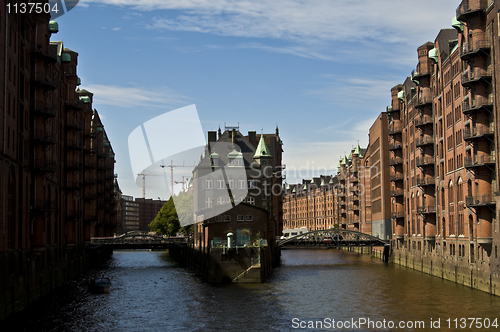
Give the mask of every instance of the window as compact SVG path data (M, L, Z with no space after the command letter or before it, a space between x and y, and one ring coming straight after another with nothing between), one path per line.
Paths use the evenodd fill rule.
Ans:
M250 180L249 183L249 189L254 189L255 187L255 182L254 180Z
M217 188L220 189L225 189L224 182L224 180L220 178L217 181Z
M224 221L231 221L231 216L229 215L224 215Z
M205 181L205 189L212 189L212 180L211 178L207 178Z
M213 158L212 161L212 165L214 166L218 166L219 164L219 159L217 158Z
M218 197L217 200L217 205L222 205L226 202L225 201L224 197Z
M229 189L234 189L234 180L232 179L228 179Z
M246 220L249 221L253 221L253 215L246 215Z
M239 182L239 189L245 189L246 187L246 180L244 179L240 179Z
M207 208L211 208L212 206L212 198L210 197L206 197L205 202L205 207Z
M222 216L219 215L215 217L215 221L217 222L221 222L222 220Z
M247 200L248 203L252 205L255 205L255 198L253 197L249 197Z
M245 216L243 215L237 215L237 221L239 222L243 222L245 220Z

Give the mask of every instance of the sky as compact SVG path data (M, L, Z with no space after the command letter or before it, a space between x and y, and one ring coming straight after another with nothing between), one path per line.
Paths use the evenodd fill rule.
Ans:
M165 113L195 104L205 136L208 131L229 126L238 126L244 135L251 130L273 134L277 125L284 145L283 162L287 167L287 183L293 183L322 174L334 174L339 159L359 143L362 148L368 144L368 130L378 116L390 103L390 89L405 80L417 64L417 47L435 39L440 29L449 28L460 0L357 0L262 0L244 1L222 0L80 0L77 6L57 19L60 31L51 37L51 41L63 40L64 46L79 54L77 72L82 81L81 87L94 93L94 107L99 113L116 156L115 172L123 194L142 198L142 180L137 186L129 155L128 136L141 124ZM146 190L146 198L168 199L170 190ZM189 169L176 168L173 181L180 181ZM165 133L165 144L178 144L182 139ZM194 164L195 160L173 160L174 164ZM159 182L158 178L146 177L147 181ZM176 184L175 191L181 190L181 184Z

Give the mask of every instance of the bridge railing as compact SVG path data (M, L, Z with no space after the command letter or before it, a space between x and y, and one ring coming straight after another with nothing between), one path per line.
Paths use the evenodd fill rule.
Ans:
M387 240L383 240L377 237L355 231L335 229L331 229L327 230L319 230L313 231L285 239L281 239L277 245L281 247L316 247L320 246L337 247L363 247L384 246L390 242Z
M124 235L126 236L115 237L95 238L91 238L91 243L95 245L114 244L135 244L139 245L150 244L157 244L180 243L187 243L189 239L188 237L165 237L150 235Z

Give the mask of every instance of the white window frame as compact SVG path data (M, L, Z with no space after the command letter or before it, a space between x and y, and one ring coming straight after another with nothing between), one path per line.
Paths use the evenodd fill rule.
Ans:
M207 178L205 181L205 189L212 189L212 180L211 178Z
M211 208L212 206L212 198L210 197L206 197L205 202L205 207L207 208Z
M245 216L243 215L237 215L237 220L238 222L242 222L245 221Z
M221 178L217 179L217 189L226 189L225 186L224 179L219 179Z
M248 197L247 200L248 203L252 205L255 205L255 198L253 197Z
M224 197L220 196L222 197L218 197L217 200L217 205L221 205L225 204L225 200Z
M229 215L224 215L224 221L231 221L231 216Z

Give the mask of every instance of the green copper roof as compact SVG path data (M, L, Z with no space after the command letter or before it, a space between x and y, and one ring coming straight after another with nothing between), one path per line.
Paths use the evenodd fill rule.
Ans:
M329 182L331 184L333 184L333 178L331 178Z
M353 154L358 154L359 157L360 155L361 149L359 145L360 144L358 144L355 149Z
M286 189L289 190L290 189L290 185L288 184L287 183Z
M342 161L343 164L346 165L348 164L348 161L347 156L344 156L343 160Z
M314 183L314 181L315 180L311 179L310 183Z
M50 21L49 24L49 32L52 33L57 33L59 31L58 28L58 23L55 21Z
M452 20L452 27L453 27L459 31L460 32L462 32L464 27L463 22L460 21L459 22L455 16Z
M254 155L253 158L272 157L264 140L264 136L263 133L260 137L260 140L257 147Z
M340 159L337 166L338 170L341 166L341 160Z
M402 91L399 91L397 96L398 98L399 99L403 101L405 100L405 97L404 90L400 90Z
M428 53L428 57L432 59L436 62L438 62L439 56L438 49L436 48L431 49Z
M303 189L306 190L307 189L307 185L305 184L304 183Z
M295 193L296 192L296 188L294 187L292 191L292 193Z
M226 156L229 158L243 158L243 157L242 153L237 151L234 149Z
M90 103L91 101L89 96L80 96L79 99L84 103Z
M62 62L71 62L71 58L70 54L66 53L62 53Z
M213 158L211 159L215 158L219 158L219 154L218 154L215 152L213 152L210 156L210 158Z
M324 179L323 178L320 185L323 186L325 185Z

